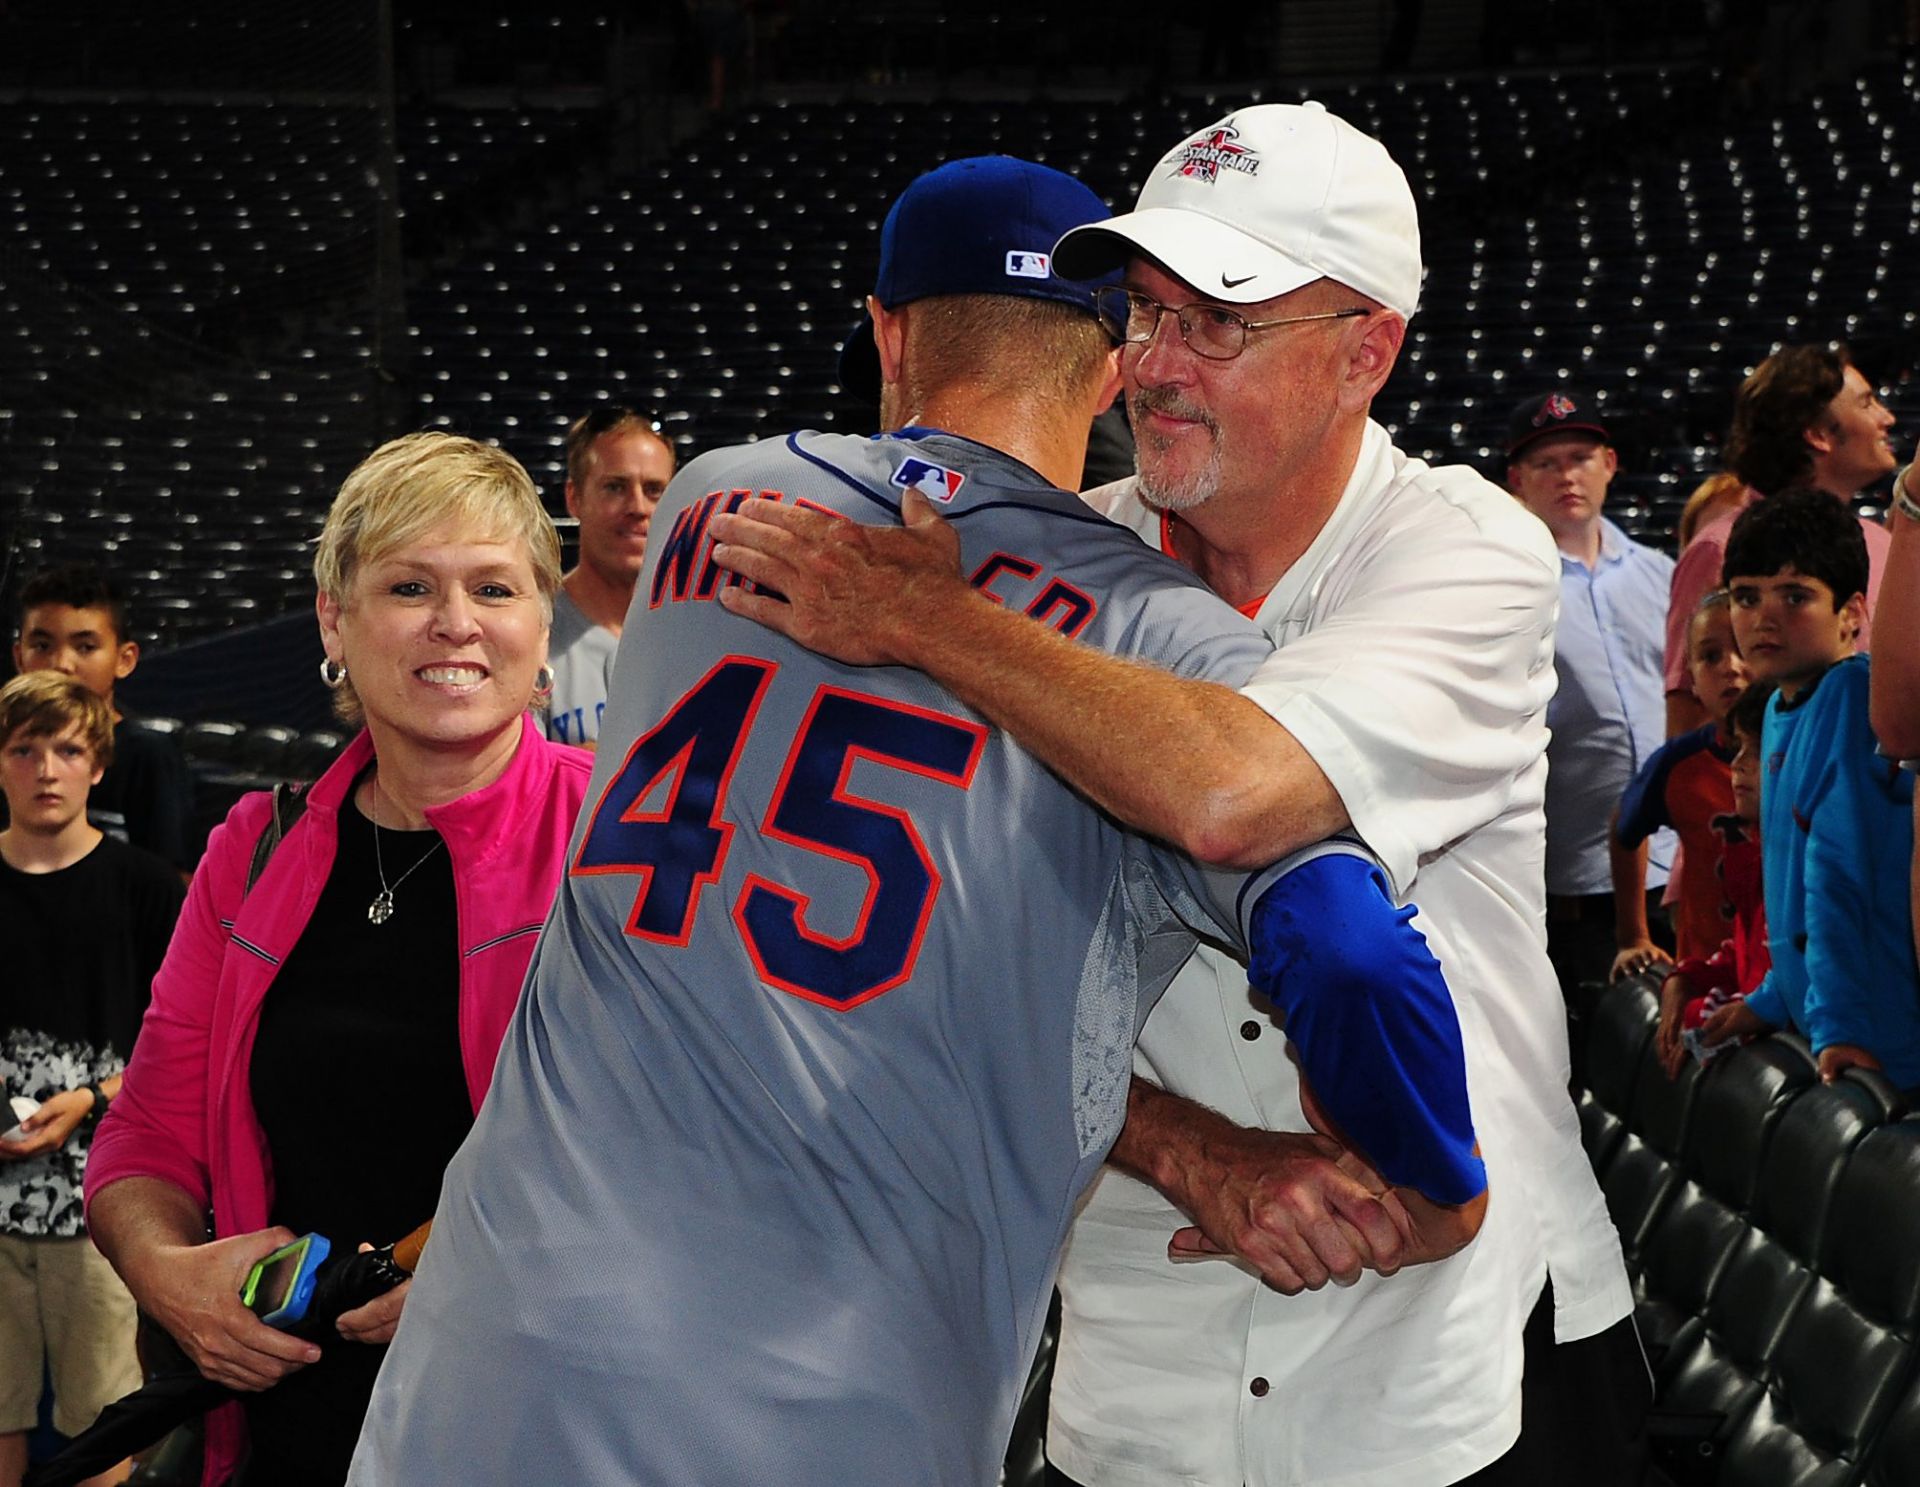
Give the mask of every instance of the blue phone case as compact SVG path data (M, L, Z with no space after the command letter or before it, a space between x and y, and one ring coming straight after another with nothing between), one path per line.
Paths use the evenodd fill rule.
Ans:
M316 1233L306 1236L307 1247L301 1261L300 1267L283 1304L276 1310L261 1317L266 1325L283 1329L304 1319L315 1291L317 1271L330 1254L330 1241ZM275 1257L270 1255L261 1265L269 1264Z

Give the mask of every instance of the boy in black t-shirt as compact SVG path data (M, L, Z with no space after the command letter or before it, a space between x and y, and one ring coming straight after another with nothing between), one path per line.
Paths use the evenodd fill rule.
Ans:
M195 851L189 840L193 815L191 774L173 739L125 718L115 699L115 686L138 665L139 646L130 636L125 595L109 574L95 563L71 563L37 572L21 587L19 629L12 654L18 671L54 670L77 679L106 703L116 729L112 763L90 796L89 819L108 835L160 855L186 874L194 867Z
M185 894L176 872L158 857L106 837L85 816L90 791L113 756L113 726L106 703L75 678L45 669L17 677L0 690L0 779L11 821L0 835L0 941L8 961L0 982L0 1094L22 1101L18 1126L12 1109L0 1113L0 1444L0 1487L15 1487L26 1464L27 1436L37 1418L44 1363L53 1375L55 1427L69 1435L86 1427L103 1406L139 1385L132 1299L84 1234L80 1186L92 1133L119 1080ZM92 1480L119 1482L124 1467Z

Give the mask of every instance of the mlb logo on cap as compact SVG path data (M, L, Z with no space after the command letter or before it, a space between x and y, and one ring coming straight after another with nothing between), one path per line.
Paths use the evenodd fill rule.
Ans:
M1049 253L1025 251L1009 251L1006 256L1006 274L1010 277L1031 278L1045 280L1050 276L1051 262Z
M898 466L891 477L890 483L895 487L903 489L914 489L936 503L947 504L953 501L967 478L959 472L916 458L908 458Z

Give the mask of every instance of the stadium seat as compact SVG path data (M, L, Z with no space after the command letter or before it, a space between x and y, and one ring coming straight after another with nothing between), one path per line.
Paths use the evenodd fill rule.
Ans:
M1644 1046L1626 1124L1628 1130L1603 1173L1602 1188L1629 1264L1638 1264L1644 1244L1681 1179L1680 1160L1686 1141L1688 1120L1701 1074L1697 1063L1688 1058L1677 1078L1669 1079L1660 1064L1651 1038Z
M1722 1056L1699 1073L1685 1148L1684 1177L1641 1244L1634 1274L1637 1324L1658 1371L1685 1325L1706 1315L1708 1302L1744 1235L1775 1121L1792 1097L1815 1081L1815 1069L1802 1044L1775 1036Z
M1592 1098L1582 1111L1583 1133L1587 1136L1589 1157L1603 1177L1626 1135L1627 1120L1654 1031L1658 998L1641 979L1628 979L1610 986L1596 1004L1585 1049L1586 1093Z
M1912 1322L1920 1297L1914 1258L1898 1252L1900 1243L1920 1238L1919 1190L1906 1167L1911 1142L1894 1142L1892 1151L1856 1173L1852 1160L1874 1131L1900 1110L1899 1097L1882 1077L1848 1075L1834 1084L1809 1087L1783 1117L1769 1160L1768 1187L1778 1186L1783 1213L1782 1236L1797 1255L1813 1242L1820 1273L1793 1314L1777 1351L1767 1391L1726 1440L1720 1481L1732 1487L1756 1487L1777 1482L1849 1481L1912 1367ZM1808 1201L1797 1209L1787 1207L1785 1194L1798 1189Z

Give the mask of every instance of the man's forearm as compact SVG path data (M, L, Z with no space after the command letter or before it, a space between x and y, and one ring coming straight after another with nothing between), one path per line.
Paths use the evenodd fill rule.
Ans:
M958 539L915 492L902 500L904 527L868 526L777 502L754 500L712 518L714 562L755 586L728 584L719 591L721 605L850 665L909 665L931 676L1122 822L1176 845L1204 863L1242 869L1261 866L1348 825L1347 811L1326 775L1289 732L1238 693L1081 645L978 592L960 573Z
M1891 519L1892 540L1873 618L1873 661L1871 677L1871 718L1874 731L1884 750L1898 758L1920 756L1920 524L1898 511ZM1920 492L1920 473L1909 472L1905 478L1909 492Z
M894 640L906 664L924 671L1121 821L1172 843L1204 863L1243 870L1258 867L1347 826L1347 812L1325 774L1288 732L1246 697L1217 684L1180 678L1153 666L1104 654L991 602L958 580L940 598L935 618L927 616Z
M1180 1207L1189 1207L1183 1198L1187 1175L1201 1164L1209 1137L1220 1138L1238 1129L1225 1116L1194 1101L1171 1093L1136 1073L1128 1092L1126 1122L1107 1159L1114 1165L1152 1185Z

